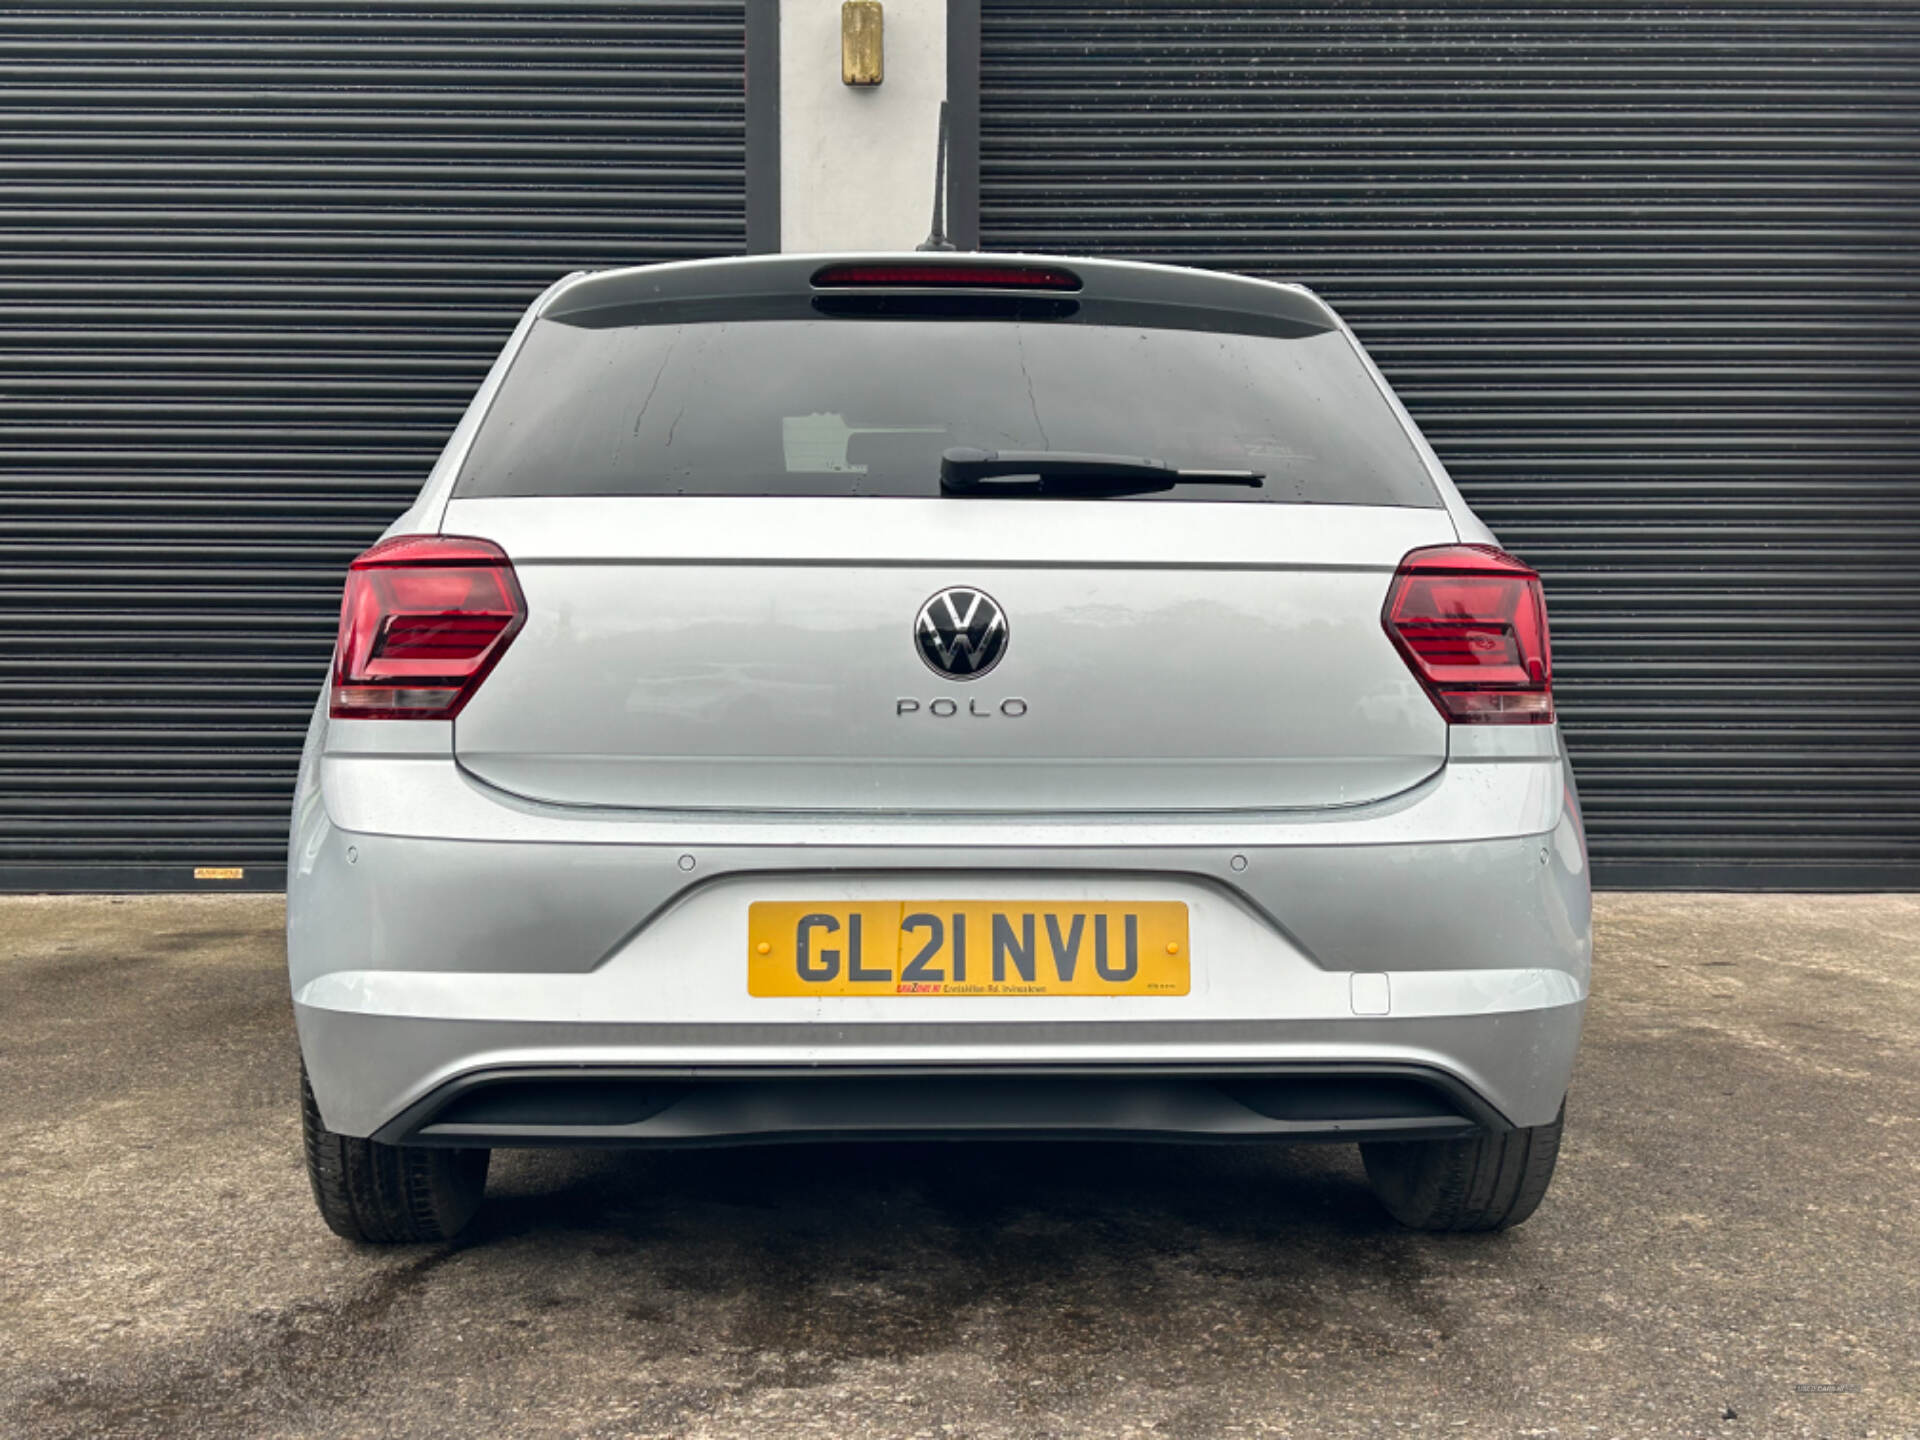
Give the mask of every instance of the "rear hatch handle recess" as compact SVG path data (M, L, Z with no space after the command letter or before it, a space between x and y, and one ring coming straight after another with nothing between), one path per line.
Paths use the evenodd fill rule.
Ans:
M941 493L960 496L1120 496L1161 492L1185 484L1261 486L1263 473L1244 470L1178 469L1161 460L1083 452L1010 450L990 451L965 446L944 450L941 463Z

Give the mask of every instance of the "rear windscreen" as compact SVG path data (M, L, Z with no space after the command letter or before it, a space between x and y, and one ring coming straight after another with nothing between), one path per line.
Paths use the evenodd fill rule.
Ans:
M1258 471L1260 488L1197 484L1136 498L1437 507L1441 502L1408 436L1348 340L1337 331L1285 334L1052 321L823 317L590 326L547 320L536 322L482 423L454 492L463 497L680 495L827 496L937 496L942 452L950 448L1094 452L1159 460L1178 468Z

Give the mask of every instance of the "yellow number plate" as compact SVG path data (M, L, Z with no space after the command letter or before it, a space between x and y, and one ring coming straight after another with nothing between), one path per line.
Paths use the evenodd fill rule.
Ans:
M1190 983L1187 905L1176 901L1121 904L942 900L923 902L814 903L756 902L749 906L748 989L754 997L861 995L1187 995Z

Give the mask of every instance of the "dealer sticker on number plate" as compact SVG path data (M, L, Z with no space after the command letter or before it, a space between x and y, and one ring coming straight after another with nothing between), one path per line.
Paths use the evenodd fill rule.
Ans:
M1122 903L945 901L830 903L756 902L749 906L748 990L755 997L858 995L941 996L1046 995L1185 995L1189 992L1188 907L1179 901Z

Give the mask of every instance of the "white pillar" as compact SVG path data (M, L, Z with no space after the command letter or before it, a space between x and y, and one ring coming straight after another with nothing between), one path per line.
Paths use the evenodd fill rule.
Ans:
M884 0L884 79L877 87L848 87L841 80L841 0L779 0L780 226L782 251L911 250L928 236L932 216L938 113L947 85L947 0Z

